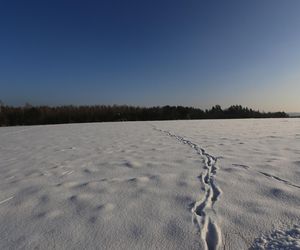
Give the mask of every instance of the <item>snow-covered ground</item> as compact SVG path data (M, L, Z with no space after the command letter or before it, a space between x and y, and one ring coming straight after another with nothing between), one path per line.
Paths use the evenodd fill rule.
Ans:
M104 123L16 127L0 128L0 249L250 249L300 249L300 119L248 119L244 120L219 120Z

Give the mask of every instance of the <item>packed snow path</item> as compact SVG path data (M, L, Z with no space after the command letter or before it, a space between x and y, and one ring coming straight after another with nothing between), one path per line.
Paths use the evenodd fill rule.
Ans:
M183 144L187 145L203 158L204 164L205 173L201 172L198 177L202 185L201 185L205 193L203 198L195 202L192 211L194 216L193 221L197 226L200 232L201 237L205 244L205 248L209 250L215 250L219 248L221 244L221 231L217 224L216 220L216 213L214 210L214 204L218 199L221 193L220 188L216 185L214 177L217 172L217 162L218 158L213 156L209 154L202 148L196 144L178 135L173 134L168 131L162 130L153 125L154 129L176 139Z

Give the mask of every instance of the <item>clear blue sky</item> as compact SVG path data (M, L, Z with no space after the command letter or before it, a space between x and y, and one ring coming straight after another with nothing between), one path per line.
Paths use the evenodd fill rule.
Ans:
M185 105L206 108L216 104L226 107L232 104L240 104L265 111L284 110L288 112L300 111L300 0L207 1L195 0L174 0L170 1L158 0L110 0L104 1L50 0L24 1L2 0L0 5L0 98L5 104L21 105L25 103L53 105L70 104L127 104L147 106L156 105Z

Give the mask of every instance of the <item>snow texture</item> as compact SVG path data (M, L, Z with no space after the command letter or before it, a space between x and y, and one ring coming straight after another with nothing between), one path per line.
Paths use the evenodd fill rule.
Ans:
M253 245L253 249L300 249L300 228L296 225L295 224L294 228L285 231L281 230L276 230L269 235L264 235L260 238L257 239Z
M0 249L208 249L300 249L300 119L266 119L136 122L79 124L0 128Z

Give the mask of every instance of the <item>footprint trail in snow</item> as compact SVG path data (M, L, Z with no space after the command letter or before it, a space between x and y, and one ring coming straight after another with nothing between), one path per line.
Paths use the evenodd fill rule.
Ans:
M160 129L152 125L153 129L175 139L191 148L199 155L204 159L204 166L205 172L199 175L199 179L202 184L204 188L205 193L204 197L200 201L196 201L192 209L193 217L193 221L196 226L199 230L202 241L203 240L206 250L216 250L220 248L222 242L221 231L217 223L216 213L214 209L214 205L218 200L221 194L221 190L216 184L215 180L215 176L217 172L217 163L218 157L215 157L209 154L202 148L196 144L178 135L173 134L168 131Z

